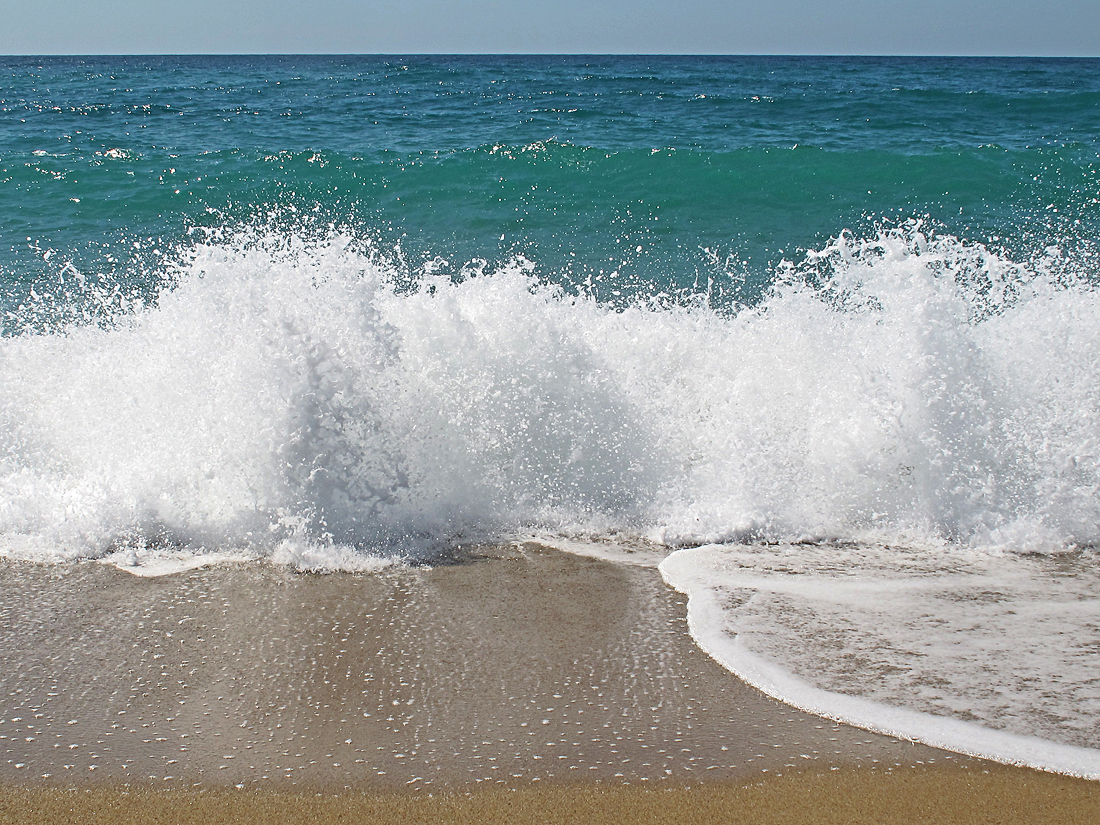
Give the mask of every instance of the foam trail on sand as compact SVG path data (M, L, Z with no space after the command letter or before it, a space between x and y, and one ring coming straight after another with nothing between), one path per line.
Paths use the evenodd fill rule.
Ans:
M801 547L756 548L702 547L677 551L662 562L660 570L668 584L689 595L689 629L702 648L736 675L779 700L835 720L975 756L1100 780L1100 743L1093 722L1100 697L1096 684L1094 648L1100 634L1100 603L1091 582L1081 587L1019 561L1003 558L998 565L949 553L931 563L899 564L880 548L853 548L830 554Z

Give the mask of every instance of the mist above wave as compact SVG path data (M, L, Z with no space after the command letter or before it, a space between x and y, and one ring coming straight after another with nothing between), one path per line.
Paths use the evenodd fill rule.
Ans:
M916 224L864 240L844 236L801 261L780 266L768 297L755 307L716 311L705 300L657 301L642 292L624 309L555 287L523 260L456 278L409 272L395 259L336 233L316 242L257 230L199 243L165 266L160 293L137 300L86 285L80 302L96 296L104 311L90 321L0 338L0 549L30 559L98 556L127 547L231 548L315 566L382 554L429 558L456 542L501 538L534 529L573 535L628 533L675 545L720 541L825 539L972 544L1044 551L1096 542L1100 531L1097 434L1100 430L1100 324L1088 257L1069 261L1052 249L1043 259L1019 264L951 237L926 236Z

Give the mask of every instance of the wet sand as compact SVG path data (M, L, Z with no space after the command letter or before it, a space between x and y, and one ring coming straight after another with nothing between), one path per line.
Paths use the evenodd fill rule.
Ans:
M1033 812L1043 797L1056 822L1073 822L1074 811L1100 812L1100 785L996 766L825 721L781 705L736 680L697 648L686 633L683 598L666 587L655 572L527 545L474 551L457 564L365 574L305 575L259 564L193 570L160 578L139 578L97 562L61 567L0 565L0 815L55 821L56 805L79 810L112 810L109 821L156 821L157 810L204 819L284 821L345 816L374 818L370 806L382 805L388 822L472 818L524 822L521 810L554 810L556 821L673 820L671 810L768 810L775 800L809 796L836 808L896 793L942 809L943 800L1025 795Z

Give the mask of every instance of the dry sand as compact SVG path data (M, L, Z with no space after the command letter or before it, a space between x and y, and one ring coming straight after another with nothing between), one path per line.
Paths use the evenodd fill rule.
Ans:
M1100 814L1100 797L1095 783L1013 769L994 768L987 772L953 768L911 768L882 773L862 768L823 773L791 774L752 784L716 783L687 788L647 788L636 785L543 787L516 790L486 789L468 793L427 794L356 792L336 795L275 793L259 791L54 790L8 789L0 792L0 823L15 825L38 823L110 823L120 825L251 823L400 823L406 825L457 823L521 825L525 823L695 825L718 823L725 825L892 825L899 822L932 825L1095 825Z
M530 545L473 552L462 563L365 575L303 575L264 565L210 568L145 580L97 563L60 567L0 565L0 822L372 821L745 822L1100 822L1100 785L998 766L832 723L785 707L737 681L696 648L684 630L684 603L652 570L616 565Z

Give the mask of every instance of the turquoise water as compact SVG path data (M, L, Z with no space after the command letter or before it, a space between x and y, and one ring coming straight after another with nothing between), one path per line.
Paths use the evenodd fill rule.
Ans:
M106 560L134 573L156 574L230 558L317 570L373 570L397 560L432 563L457 545L532 538L606 555L620 547L649 548L669 581L692 596L692 633L721 661L773 695L823 714L972 753L1099 777L1096 554L1100 539L1100 61L1033 59L531 57L6 58L0 97L0 558L37 561Z
M49 276L41 255L51 248L77 266L125 279L147 260L132 248L134 240L163 248L187 246L191 227L272 225L282 233L335 224L389 248L399 243L412 267L442 257L452 273L473 259L499 263L519 253L536 263L544 280L573 284L616 270L636 294L710 286L731 299L756 300L777 263L849 229L860 236L913 217L925 217L942 231L1026 257L1052 243L1078 245L1095 239L1100 77L1096 60L850 58L458 57L183 57L167 58L8 59L0 92L1 270L6 282ZM595 294L608 300L612 287L601 282Z

